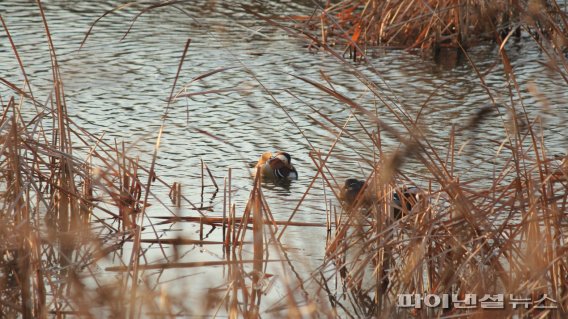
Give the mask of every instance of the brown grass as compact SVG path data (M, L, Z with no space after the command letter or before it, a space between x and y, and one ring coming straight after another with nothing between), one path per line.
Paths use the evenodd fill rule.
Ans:
M520 38L522 30L538 38L545 38L554 42L557 47L565 48L568 44L565 40L568 30L566 11L554 0L534 0L520 1L500 0L496 1L438 0L414 1L410 0L398 1L370 0L344 0L332 5L328 3L326 7L310 17L294 17L295 20L313 30L323 44L332 45L337 42L345 45L355 59L369 46L380 46L409 49L434 49L434 55L438 54L441 48L448 47L463 50L482 42L489 40L499 43L508 41L512 37Z
M532 0L524 11L508 2L477 3L472 15L464 18L463 5L471 2L427 1L411 7L411 1L344 1L322 13L323 39L257 16L295 36L303 36L347 66L396 119L395 125L387 124L353 98L335 91L328 77L325 84L297 75L298 79L332 97L353 111L345 123L338 123L316 109L313 113L322 116L317 125L336 136L325 154L312 147L310 157L318 170L287 221L275 220L263 194L259 174L253 182L249 200L241 212L232 197L232 173L229 169L223 188L223 213L216 216L186 199L181 184L166 185L154 171L167 112L157 137L155 149L149 169L128 155L124 144L111 145L76 125L67 114L65 92L47 22L41 10L50 47L53 95L45 106L35 98L7 25L1 21L26 82L22 85L1 80L15 95L4 102L0 123L0 233L3 239L0 245L0 317L40 318L74 316L92 318L102 316L122 318L193 316L264 317L469 317L484 318L504 317L564 318L568 308L566 230L568 159L556 165L546 148L541 116L530 117L522 104L484 106L462 127L451 128L445 150L431 144L425 129L411 115L398 113L377 86L329 46L330 32L344 28L354 47L362 42L400 43L406 47L427 47L443 40L446 32L470 39L470 29L449 27L464 20L482 35L496 33L519 22L523 28L528 28L550 62L546 66L567 80L565 21L555 2L549 3L545 12ZM327 165L343 135L353 136L346 128L353 119L359 124L372 144L374 157L360 159L369 166L365 180L371 202L356 201L354 207L328 205L326 225L293 221L312 187L321 181L336 198L339 182ZM404 293L464 294L502 294L536 298L546 294L558 302L557 310L521 309L398 309L397 296ZM485 186L464 178L456 164L464 136L485 124L490 117L500 117L507 137L498 143L500 164ZM147 270L225 266L225 284L200 295L193 291L176 296L151 284ZM312 273L299 274L281 241L289 227L326 227L328 236L324 263ZM422 186L428 195L397 221L392 217L391 196L400 183L413 183L405 175L408 160L416 162L427 170ZM197 216L181 217L165 205L159 208L169 212L149 220L145 214L151 203L153 189L159 186L168 188L175 207L191 207ZM181 245L214 245L224 250L223 260L181 262L178 250ZM164 239L154 230L158 224L199 223L200 240L179 237ZM506 71L511 96L522 95L504 45L512 31L502 38L499 54ZM95 271L96 263L113 257L120 263L105 269L119 274L113 281L103 281ZM276 280L283 289L283 299L271 305L261 303ZM222 226L223 241L208 241L203 235L203 225ZM389 153L381 142L385 133L400 142L400 149ZM146 261L147 244L159 249L164 262ZM500 22L480 20L485 10L499 10ZM184 96L174 90L184 60L182 56L169 101ZM202 162L202 193L205 186L205 170L218 190L213 174ZM268 264L279 263L282 273L277 279ZM225 71L220 69L194 77L194 81ZM535 86L528 92L547 102ZM373 122L376 131L368 131L362 120ZM506 107L514 123L508 123L502 109ZM28 108L38 110L29 120ZM266 93L285 111L268 89ZM190 48L188 39L182 55ZM186 300L200 300L197 305Z

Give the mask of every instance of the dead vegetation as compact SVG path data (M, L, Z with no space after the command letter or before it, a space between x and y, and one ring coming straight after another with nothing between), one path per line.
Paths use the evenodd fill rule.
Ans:
M13 91L13 97L2 102L3 112L0 121L0 232L4 239L0 245L0 316L5 317L40 318L55 317L168 317L200 315L254 318L275 316L298 317L382 317L386 318L464 316L482 318L505 317L564 318L568 307L568 271L566 262L567 162L565 155L555 159L546 149L542 116L530 117L522 104L492 105L482 108L462 127L451 127L445 150L432 146L425 129L408 114L399 115L377 86L353 67L353 71L382 105L397 115L397 126L388 125L361 104L330 86L298 75L298 79L343 103L366 132L376 157L362 160L370 164L365 186L372 195L372 200L346 207L330 205L326 224L296 222L293 218L313 185L322 181L336 198L340 182L326 165L347 131L347 123L336 123L324 117L318 124L337 136L326 154L312 148L310 155L317 172L287 221L275 220L262 192L261 181L255 178L247 205L242 210L233 203L230 169L222 186L223 210L218 216L186 200L180 184L166 185L154 171L162 130L157 134L156 147L149 168L128 155L127 146L121 143L110 144L101 136L95 136L77 126L67 114L65 93L53 44L49 41L54 85L47 104L37 101L27 79L22 86L2 79L2 83ZM454 0L411 6L409 1L391 2L369 1L363 10L358 9L361 2L345 1L329 9L326 16L337 10L340 27L351 22L350 36L354 44L364 37L382 43L392 41L401 33L406 47L429 47L447 32L475 33L450 27L463 18ZM498 146L500 163L487 186L462 178L456 162L468 133L482 126L490 117L499 117L507 136ZM520 308L488 309L429 308L403 309L397 306L399 294L428 294L442 295L491 294L538 299L545 295L557 301L557 309ZM307 276L298 275L281 240L289 226L327 230L328 238L323 264ZM163 271L224 266L224 284L202 293L189 290L186 294L174 295L149 281L149 271ZM391 195L399 185L414 183L404 175L408 160L416 161L429 171L421 186L429 195L398 219L392 218ZM549 68L567 80L567 65L559 43L565 43L565 38L535 36L550 27L538 28L531 33L549 59ZM180 216L166 204L161 216L147 216L155 187L169 188L174 207L191 207L196 216ZM178 255L183 245L215 245L223 248L223 259L185 262ZM164 238L154 230L159 224L185 223L200 224L200 239ZM512 28L520 20L527 22L526 14L509 5L495 25ZM504 47L499 50L508 78L511 95L521 94ZM207 240L203 235L203 224L222 228L222 241ZM280 285L286 297L274 303L262 305L273 285ZM350 64L326 44L327 33L320 39L305 35L344 64ZM550 23L554 30L566 30L553 15L533 19L534 25ZM116 262L104 270L117 275L111 280L102 279L96 264L112 259ZM396 139L401 145L398 151L387 152L381 142L384 134ZM146 256L149 246L156 247L164 261L147 261ZM375 11L388 26L363 22ZM284 274L276 278L269 265L277 264ZM220 69L195 77L194 81L225 71ZM203 179L206 170L216 189L220 188L204 162ZM469 17L475 28L485 28L483 23ZM362 118L374 124L371 130L363 126ZM303 33L283 26L289 33L299 36ZM18 59L17 45L11 41L11 48ZM46 34L50 35L47 22L42 12ZM175 94L174 82L170 100L183 94ZM484 9L510 3L496 2ZM20 61L21 72L26 77L25 65ZM10 38L8 26L3 23L4 32ZM187 299L203 301L188 304Z
M501 44L512 38L519 39L523 31L536 39L548 39L561 51L566 50L568 45L565 39L568 32L566 7L554 0L530 0L522 1L510 0L488 1L453 0L403 1L365 0L346 0L333 4L328 2L326 6L316 11L311 17L292 17L301 25L312 31L321 43L332 45L337 43L345 46L354 58L359 56L369 46L376 46L406 49L430 49L435 56L445 48L465 50L482 42L491 41Z

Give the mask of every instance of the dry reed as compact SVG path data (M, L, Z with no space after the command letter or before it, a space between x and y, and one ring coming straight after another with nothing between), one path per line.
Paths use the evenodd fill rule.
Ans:
M494 103L488 108L481 108L465 127L451 130L444 153L431 144L425 130L407 116L399 115L387 101L383 106L396 115L396 127L385 123L360 103L334 89L328 78L325 85L300 76L296 77L354 110L345 124L338 123L315 110L324 120L315 122L336 137L325 155L312 148L311 159L318 170L287 221L275 221L263 195L259 173L254 181L246 207L240 215L232 197L232 173L229 169L223 188L223 216L211 217L183 196L181 184L166 185L154 171L160 133L150 169L128 155L124 144L110 144L77 126L67 114L64 87L60 77L56 53L40 3L39 7L50 45L53 93L47 106L35 98L5 21L1 21L26 81L22 86L2 80L15 94L4 104L0 125L0 179L2 203L0 229L4 239L0 247L1 317L39 318L72 316L99 317L101 307L108 317L171 317L188 314L254 318L276 315L297 318L304 316L353 317L536 317L565 318L568 305L566 230L568 160L562 156L560 164L553 164L544 142L547 137L537 129L543 119L529 117L522 104L508 107L514 121L512 126L503 125L508 137L500 145L502 165L488 185L480 186L460 176L456 161L461 134L483 126L493 111L505 108ZM320 18L323 39L303 34L348 67L350 63L329 47L329 38L334 29L325 23L336 13L334 25L346 29L354 46L361 40L402 44L406 47L426 47L456 37L470 41L473 32L489 34L510 28L503 43L520 21L533 28L531 34L550 60L549 67L567 80L565 25L556 2L549 3L550 10L539 14L531 1L526 12L510 6L488 28L479 16L512 2L480 3L430 0L414 7L410 1L344 1L328 9ZM377 157L361 159L369 165L365 191L372 199L336 209L328 206L327 224L297 222L292 220L318 178L337 198L338 181L327 164L342 136L350 135L346 124L354 118L361 127L363 118L377 126L373 133L363 127ZM557 302L558 309L518 308L490 309L402 309L397 306L398 294L454 294L464 299L466 294L498 294L539 298L546 294ZM226 266L225 284L203 295L203 308L196 312L183 303L184 296L173 296L152 286L146 279L146 270ZM296 272L280 240L289 227L326 227L328 237L324 263L306 279ZM400 219L392 218L391 195L404 178L406 160L418 161L429 173L426 196ZM175 207L190 206L200 217L183 217L172 213L154 218L158 223L143 221L155 183L169 188ZM179 262L179 255L169 256L165 244L176 249L181 245L223 245L224 261ZM201 224L200 241L186 238L163 239L154 231L157 224L189 222ZM285 293L282 302L267 309L260 304L274 277L267 264L279 262L284 270L281 280ZM98 282L93 264L109 256L117 256L123 264L106 268L119 274L115 282ZM502 42L500 53L510 84L511 95L521 93ZM146 263L144 244L157 245L165 261L161 263ZM203 224L223 228L223 241L208 241L203 239ZM356 69L351 69L380 102L386 100L379 88ZM385 153L381 134L389 134L402 145L400 151ZM20 105L43 108L43 113L28 120ZM217 190L214 176L202 161L202 193L206 170ZM124 243L132 243L130 257L122 256ZM464 17L463 5L474 6L473 15ZM195 77L195 81L227 70L220 69ZM315 294L308 294L305 286L311 282L317 285ZM173 84L169 102L179 97ZM252 260L243 252L244 247L252 249ZM282 26L287 32L299 36L301 32ZM142 231L147 229L153 238L142 237Z

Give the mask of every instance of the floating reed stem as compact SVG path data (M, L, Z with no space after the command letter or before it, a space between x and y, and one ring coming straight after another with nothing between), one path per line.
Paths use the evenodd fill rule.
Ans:
M185 216L178 217L164 216L153 216L152 218L165 220L164 223L183 222L194 222L206 224L211 225L223 225L223 223L229 224L233 221L236 223L242 223L251 224L252 220L248 218L242 217L236 217L233 219L230 215L229 218L217 217L207 217ZM272 221L268 220L264 220L264 223L268 225L278 225L306 227L318 227L325 228L327 227L325 223L305 222L281 221L277 220ZM339 223L339 217L337 217L336 223ZM227 230L229 227L227 224Z
M184 268L207 267L229 265L241 265L245 264L254 263L256 260L232 260L230 261L214 261L192 262L186 262L180 263L176 262L172 262L157 264L152 264L140 265L140 270L170 269L177 268ZM105 270L115 272L128 272L132 270L127 266L113 266L111 267L106 267ZM265 260L265 262L278 262L282 260Z

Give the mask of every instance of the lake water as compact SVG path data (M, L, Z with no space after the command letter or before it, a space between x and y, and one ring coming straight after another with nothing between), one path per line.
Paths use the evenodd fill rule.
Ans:
M309 156L312 147L326 155L339 132L321 114L346 127L350 135L340 138L326 166L340 184L347 177L365 178L373 170L364 159L373 159L374 148L365 131L377 130L364 114L355 113L360 123L352 117L352 109L295 77L305 77L327 85L321 74L328 76L334 88L378 115L380 119L406 134L391 112L355 75L354 69L359 70L380 87L382 95L398 103L388 102L400 114L406 113L415 118L419 114L431 142L445 155L452 126L465 124L478 109L491 103L487 90L503 105L521 110L519 95L509 98L508 84L495 45L484 45L468 51L473 62L484 78L487 88L483 87L472 66L465 61L438 64L415 53L369 48L367 63L342 64L325 52L308 50L306 41L267 24L244 11L239 2L201 1L154 9L133 20L144 6L132 7L109 14L97 22L81 50L80 46L91 24L118 3L110 1L77 1L49 0L44 6L58 56L65 88L69 114L78 124L96 135L103 134L108 142L125 141L131 156L140 156L143 162L149 163L186 40L192 39L175 91L185 86L184 93L195 93L224 89L232 91L181 98L170 104L157 162L156 173L168 183L181 182L183 194L198 205L201 201L201 158L206 162L220 186L232 168L232 198L238 212L242 212L252 187L250 164L266 151L283 150L291 153L300 178L288 188L266 186L264 193L276 220L287 220L318 171ZM568 131L565 127L568 111L566 83L537 62L546 62L546 58L532 41L525 39L506 46L518 82L523 102L530 119L542 115L550 154L564 154L568 147ZM49 52L39 12L33 1L7 1L0 2L0 11L17 46L36 96L41 101L47 101L51 86ZM455 141L459 146L471 137L469 144L457 159L457 173L462 179L477 178L475 185L488 185L499 162L494 156L505 136L506 110L502 108L503 116L487 120L476 132ZM298 273L306 277L324 260L326 229L291 227L282 238ZM204 288L217 286L223 269L214 267L208 270L159 272L155 279L173 291L187 289L187 285ZM295 216L293 221L325 223L331 192L318 177ZM312 1L272 1L253 3L253 10L268 15L311 15L314 9ZM0 37L0 76L20 84L22 77L7 40ZM199 238L197 225L180 223L163 229L163 237ZM213 248L193 247L183 253L187 261L222 259L222 251ZM418 185L428 185L427 169L411 160L402 170ZM209 203L214 190L207 177L203 205L213 205L209 216L219 216L223 209L222 191ZM392 136L384 135L382 142L386 153L400 146ZM547 98L546 106L527 90L531 83ZM155 187L154 196L168 203L168 188ZM229 69L189 84L200 75L221 68ZM152 216L170 214L164 209L153 207L148 211ZM188 206L176 213L185 216L198 216ZM12 94L4 87L0 87L4 102ZM193 274L181 285L170 281ZM217 228L208 238L215 241L221 237ZM274 291L270 294L277 300L285 291ZM331 131L319 124L325 122Z

